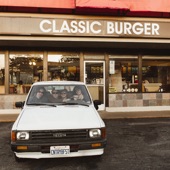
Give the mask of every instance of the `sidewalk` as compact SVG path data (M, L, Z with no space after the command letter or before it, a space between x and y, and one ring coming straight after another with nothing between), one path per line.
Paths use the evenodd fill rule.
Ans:
M153 118L170 117L170 106L151 106L149 107L116 107L112 108L110 107L105 109L107 110L103 111L99 111L100 114L103 119L114 119L131 118Z
M0 122L14 122L18 116L21 110L22 109L0 109Z
M151 107L151 106L149 107L121 107L107 108L103 111L98 111L100 115L103 119L117 119L134 118L164 118L162 117L166 118L169 117L170 119L170 106L155 106ZM18 116L18 115L21 110L19 109L0 109L0 122L14 122Z

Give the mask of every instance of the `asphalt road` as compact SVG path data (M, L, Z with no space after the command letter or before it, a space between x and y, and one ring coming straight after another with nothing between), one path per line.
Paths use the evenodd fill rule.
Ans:
M119 119L105 120L107 128L107 136L108 142L105 151L104 155L100 157L89 157L58 159L42 159L38 160L28 159L23 161L19 163L15 162L12 152L10 148L10 132L12 125L10 122L6 123L0 123L0 170L65 170L170 170L170 160L169 162L170 155L170 118L156 118L152 119L150 118L148 119Z

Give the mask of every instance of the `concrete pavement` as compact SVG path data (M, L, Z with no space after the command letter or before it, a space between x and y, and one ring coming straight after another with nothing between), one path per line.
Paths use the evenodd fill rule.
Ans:
M0 109L0 122L14 122L18 116L21 110L22 109Z
M103 119L113 119L130 118L155 118L160 117L158 118L165 117L170 117L170 106L150 106L148 107L113 107L109 107L104 111L99 111L100 114Z
M101 117L104 119L123 119L138 118L167 118L169 117L170 119L170 111L139 111L123 112L108 112L102 111L100 112L99 112Z
M107 108L103 111L98 111L102 118L105 119L117 119L134 118L155 118L160 117L158 118L165 117L170 117L170 106L151 106L149 107L115 107L113 108L109 107ZM18 115L21 110L19 109L0 109L0 122L14 122L18 116Z

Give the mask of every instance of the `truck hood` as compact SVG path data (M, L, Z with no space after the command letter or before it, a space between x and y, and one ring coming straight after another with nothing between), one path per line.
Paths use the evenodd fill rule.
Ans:
M97 128L101 127L102 121L99 115L96 110L92 107L82 106L78 105L70 106L64 105L66 106L60 106L54 107L44 106L28 107L23 109L22 112L18 118L18 121L16 125L16 129L19 130L42 130L63 129L76 129Z

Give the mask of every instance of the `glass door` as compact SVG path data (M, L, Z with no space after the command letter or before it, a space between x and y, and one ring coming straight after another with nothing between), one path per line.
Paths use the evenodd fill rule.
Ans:
M100 105L99 106L99 110L104 110L105 108L105 76L104 72L105 68L105 62L103 61L86 61L84 62L85 66L84 65L85 70L84 73L85 73L84 77L84 81L86 84L91 95L93 100L99 100L103 103Z

